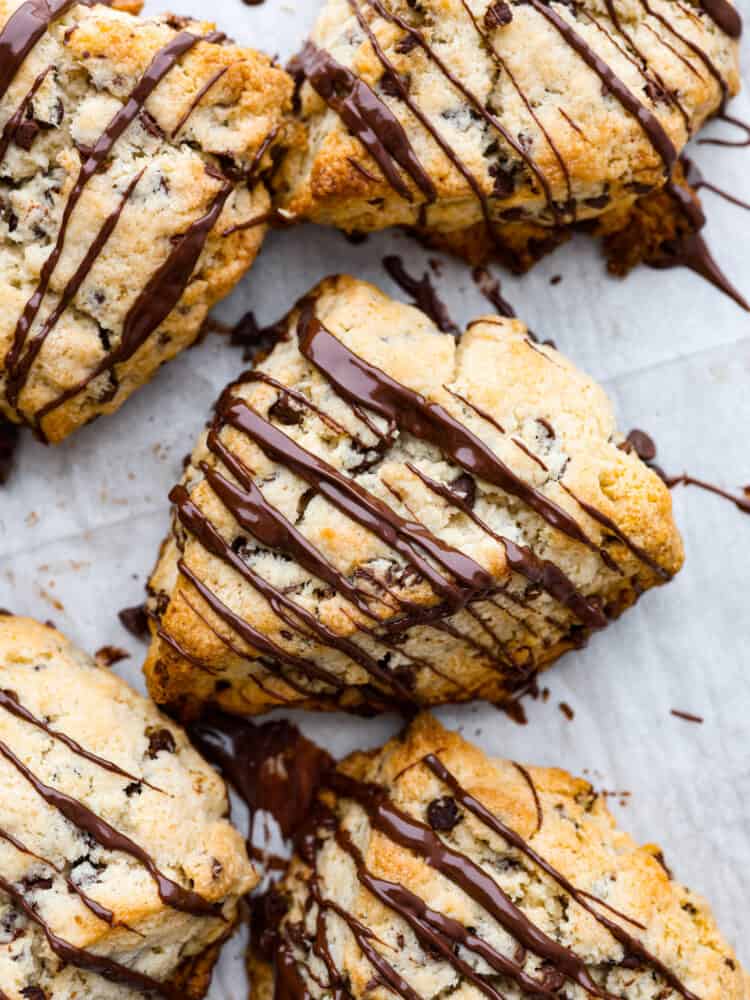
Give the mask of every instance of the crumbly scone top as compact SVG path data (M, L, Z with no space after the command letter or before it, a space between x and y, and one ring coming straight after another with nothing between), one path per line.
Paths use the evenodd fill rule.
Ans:
M228 42L211 24L167 16L145 19L101 5L63 0L17 3L0 0L0 285L0 410L12 420L26 422L53 442L98 414L114 410L164 362L194 340L211 305L230 290L256 256L271 203L260 174L271 165L270 149L283 133L283 114L291 95L291 79L266 56Z
M151 582L153 609L160 618L146 670L156 701L171 701L178 692L199 701L214 698L238 713L299 699L319 707L370 705L370 709L481 697L521 688L543 664L615 615L645 589L670 577L681 565L682 553L665 484L625 449L604 392L552 349L534 342L520 321L489 317L473 322L459 341L438 331L430 319L362 282L346 277L325 281L289 317L286 333L267 358L226 390L180 486L175 489L173 531Z
M113 674L99 667L51 627L3 613L0 622L0 996L15 1000L38 996L56 1000L123 1000L149 993L171 997L168 985L183 964L192 962L221 940L236 918L238 901L257 881L239 833L227 822L228 804L224 782L190 745L184 733Z
M622 1000L747 1000L747 979L730 947L722 940L706 902L670 878L656 846L638 847L629 835L617 829L604 801L587 783L558 770L527 767L492 759L424 715L380 752L356 754L325 780L319 811L299 839L299 852L279 892L287 908L272 944L277 984L274 994L269 966L252 956L253 997L290 999L324 997L423 1000L451 997L519 1000L523 997Z
M610 211L663 184L685 142L739 85L737 36L740 18L726 0L702 4L668 0L587 0L575 3L498 0L328 0L307 46L290 66L300 81L299 103L303 134L286 159L277 182L283 202L291 212L351 229L368 230L405 222L429 231L456 231L489 219L501 225L525 220L555 227Z

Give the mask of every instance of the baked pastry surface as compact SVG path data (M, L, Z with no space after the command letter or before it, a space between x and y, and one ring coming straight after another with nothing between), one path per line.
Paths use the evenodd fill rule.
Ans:
M670 492L624 443L605 393L552 348L534 342L521 322L493 316L474 321L459 340L440 332L427 316L350 277L328 278L290 315L286 334L264 360L223 393L211 431L202 436L174 500L173 526L150 582L154 637L145 668L152 695L159 704L216 702L231 712L253 714L280 705L375 711L481 698L502 702L530 685L536 672L619 614L646 589L670 578L682 564L682 545L672 519Z
M582 3L492 0L327 0L308 44L290 66L301 84L298 99L301 135L288 154L276 181L281 202L292 214L352 231L371 231L394 225L412 226L432 242L477 261L494 251L520 270L568 236L572 225L601 217L605 233L623 227L636 198L664 185L685 142L739 85L738 50L739 17L729 3L685 3L668 0L588 0Z
M228 293L252 263L262 242L270 199L259 173L270 165L269 147L279 138L291 94L291 79L265 56L229 43L210 24L171 17L143 19L108 7L61 0L35 3L0 0L0 49L4 53L0 75L0 412L13 421L31 424L41 436L54 443L97 415L114 411L165 362L195 340L211 305Z
M5 614L0 617L0 994L9 1000L75 1000L123 1000L145 996L204 997L221 943L236 922L239 898L257 882L241 836L229 823L225 783L191 746L183 732L113 674L98 666L53 628Z
M276 993L272 966L256 951L250 959L253 998L349 997L354 998L495 998L548 997L665 1000L747 1000L750 981L717 928L707 902L672 879L655 844L639 847L629 835L617 828L604 800L587 782L560 770L528 767L489 757L424 714L399 738L377 751L355 754L324 780L319 810L299 839L298 853L267 912L284 913L278 927L267 927L262 939L275 960Z

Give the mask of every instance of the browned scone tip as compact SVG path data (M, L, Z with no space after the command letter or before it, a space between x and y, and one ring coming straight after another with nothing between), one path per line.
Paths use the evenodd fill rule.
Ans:
M190 714L205 701L248 716L282 705L369 713L481 698L502 703L527 687L539 671L632 605L646 589L671 579L684 559L667 487L625 444L604 391L556 351L533 341L521 321L490 316L475 320L459 339L441 333L428 316L351 277L324 280L290 315L275 349L224 392L179 485L172 491L173 524L149 584L153 639L145 668L152 697Z
M166 361L195 340L212 304L229 292L252 263L260 247L272 206L264 180L276 144L285 140L285 114L291 104L292 80L266 56L230 42L209 23L171 16L136 18L137 3L107 5L63 0L0 0L0 416L31 426L40 437L55 443L98 415L113 412Z
M182 730L110 671L99 667L52 627L8 614L0 617L0 978L2 1000L79 1000L135 1000L144 996L197 1000L206 995L219 950L239 921L241 899L258 883L241 834L229 824L227 789L220 776L197 753Z
M568 3L531 0L497 3L486 0L327 0L310 39L288 68L297 77L300 132L274 181L281 204L293 215L360 233L400 224L412 227L430 242L478 262L495 253L521 271L568 236L574 226L602 217L608 230L623 226L640 195L663 187L686 141L739 89L738 46L741 19L728 0L690 4L659 0L608 0Z
M671 878L656 844L641 846L616 826L603 798L586 782L560 770L519 765L512 761L490 758L424 713L399 737L378 751L355 754L324 778L318 806L297 839L296 853L286 877L259 908L249 965L253 1000L387 1000L431 1000L454 995L471 1000L521 1000L525 997L578 1000L749 1000L750 979L721 935L706 901Z

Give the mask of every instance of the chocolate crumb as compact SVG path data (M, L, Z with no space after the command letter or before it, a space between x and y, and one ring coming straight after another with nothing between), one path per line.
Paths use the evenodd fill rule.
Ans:
M637 428L631 430L627 436L627 441L633 448L641 460L648 463L652 461L656 458L657 450L654 440L645 432Z
M441 798L434 800L429 804L427 811L428 822L433 829L440 832L451 832L461 820L461 815L454 798L447 796Z
M118 614L118 618L125 629L136 638L144 641L148 639L150 632L148 624L149 620L145 605L141 604L133 607L122 609Z
M568 721L572 721L575 717L575 713L573 709L565 702L559 702L559 708L562 713L568 720Z
M484 17L484 23L486 28L490 30L507 25L513 20L513 15L510 5L504 0L497 0L488 7Z
M562 274L557 274L552 276L549 280L549 284L554 286L559 284L562 280Z
M129 658L130 654L125 650L115 646L107 645L100 648L95 654L95 659L98 665L102 667L110 667L123 660Z
M149 740L149 744L147 754L150 759L155 759L162 752L173 754L176 752L176 744L172 733L165 728L147 730L147 735Z
M700 716L676 709L671 709L671 714L676 717L693 723L700 724L704 723L704 718Z

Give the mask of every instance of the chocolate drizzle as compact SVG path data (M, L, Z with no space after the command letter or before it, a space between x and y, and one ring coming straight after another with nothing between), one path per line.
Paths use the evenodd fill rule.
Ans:
M361 887L410 927L425 952L449 964L457 974L491 1000L503 1000L495 977L499 975L515 984L525 997L557 998L567 982L575 983L591 996L611 1000L615 997L593 979L583 958L545 933L503 890L490 874L448 840L454 821L443 837L395 804L384 787L355 779L339 770L324 773L323 785L328 794L297 839L299 855L312 870L305 880L309 895L303 911L311 914L318 932L308 937L304 927L282 919L276 932L273 953L276 959L276 1000L299 1000L310 996L306 978L339 1000L349 1000L355 995L329 949L326 913L330 911L347 923L365 959L398 996L411 998L415 991L402 977L392 978L395 971L378 948L376 935L339 904L324 895L318 865L319 850L332 839L351 860ZM437 751L415 762L428 768L446 787L460 820L462 809L504 842L599 923L624 948L620 967L654 973L686 1000L698 1000L671 971L622 925L621 921L645 932L647 927L592 895L581 891L551 865L526 840L466 790L442 762ZM352 800L367 814L372 829L395 846L419 858L481 907L517 943L514 957L499 952L480 932L437 910L411 888L389 880L370 870L363 854L341 820L338 809L342 800ZM313 956L322 961L328 978L326 983L308 963ZM542 811L531 774L521 768L522 775L531 785L539 818ZM489 975L478 972L469 955L486 963L493 972ZM525 967L529 954L537 958L539 969L534 974Z
M142 863L156 884L160 898L166 905L195 916L221 917L221 907L210 903L193 891L185 889L159 871L154 860L147 852L128 837L114 828L82 803L41 780L20 760L5 742L0 740L0 753L33 788L40 797L82 832L92 837L99 845L108 850L126 853Z
M458 328L451 318L445 305L439 296L433 284L428 272L424 273L421 279L414 277L408 273L400 256L396 255L388 255L383 260L384 268L392 279L413 298L415 305L430 318L441 331L458 337L460 332Z
M187 52L200 42L220 43L224 36L214 32L202 38L187 31L179 31L153 58L126 101L91 148L81 151L82 162L77 178L64 207L56 241L43 265L36 288L18 320L5 361L7 402L16 407L44 342L73 302L113 233L146 168L124 183L118 204L104 222L60 296L59 301L34 334L33 328L62 256L71 219L91 179L106 168L116 144L136 119L142 116L147 101L162 80ZM210 233L217 221L233 186L224 176L212 174L220 181L219 191L203 216L190 225L184 234L174 238L167 257L129 310L118 344L79 382L61 392L28 418L43 439L42 419L84 390L92 381L109 372L108 396L101 399L112 399L120 388L114 369L132 358L177 305L188 285ZM25 59L55 19L74 7L76 2L29 0L13 14L0 35L0 98L4 94ZM27 110L52 67L44 69L4 128L0 140L0 162L18 134ZM176 137L209 90L223 77L228 67L222 67L201 86L174 129L172 138ZM263 142L256 166L269 146Z
M529 646L514 648L499 634L497 621L518 622L534 638L533 616L540 615L569 645L579 645L585 633L608 625L609 612L597 597L584 595L558 565L494 531L476 508L479 480L492 483L535 512L552 527L598 554L608 570L620 576L624 573L604 547L592 541L572 515L517 475L478 437L444 407L420 396L350 351L319 322L312 298L302 301L296 319L299 350L377 443L371 445L299 390L284 384L262 370L249 371L220 398L206 442L211 459L198 464L206 496L200 500L183 484L170 494L181 529L177 535L182 554L176 567L187 585L174 593L232 654L254 667L250 678L271 701L288 702L283 686L264 682L264 672L288 685L306 701L374 711L396 708L410 715L421 701L416 689L416 672L426 669L451 685L451 696L480 697L487 678L475 689L443 671L435 657L417 657L408 650L409 630L419 626L449 635L500 676L508 694L526 688L536 670L536 655ZM404 466L426 488L463 514L503 548L509 572L507 581L499 582L474 559L445 542L412 515L404 517L354 478L385 458L397 431L427 441L462 470L453 483L438 482L409 461ZM310 501L318 496L387 545L404 563L391 574L363 566L344 574L298 526ZM185 533L251 587L279 620L275 628L256 628L214 592L204 572L197 573ZM296 524L269 500L247 460L229 444L239 438L222 432L230 428L304 483ZM297 601L298 588L276 586L253 563L252 554L266 550L290 561L314 578L310 593L323 602L337 594L349 604L335 608L336 618L348 618L353 631L326 626L329 615ZM365 459L344 473L297 442L295 428L318 419L335 436L345 436ZM318 652L319 646L338 652L364 669L369 679L355 687L359 701L352 700L349 681ZM221 667L200 661L171 631L165 616L158 626L158 636L178 655L209 675L221 675ZM240 385L259 381L278 394L263 410L237 394ZM606 519L606 530L655 573L666 578L664 571ZM416 604L396 592L413 581L430 585L434 599ZM208 500L222 504L235 526L228 538L210 518ZM534 606L542 592L569 613L564 622ZM446 386L448 392L505 436L505 431L492 416ZM546 465L516 437L509 440L544 469ZM394 484L382 483L409 513L409 506ZM191 597L191 588L209 612L208 616ZM544 435L555 437L547 422ZM583 508L596 521L596 510Z
M12 344L4 361L8 374L6 394L11 405L16 406L30 369L49 331L42 330L27 346L27 338L49 288L50 282L62 254L70 220L89 182L104 166L115 144L136 118L159 83L180 58L199 41L198 37L187 32L181 32L159 51L123 106L115 115L83 161L77 180L65 205L56 242L42 268L37 288L27 303L15 329Z
M327 52L308 42L290 64L289 69L292 74L303 74L317 92L338 114L371 155L394 190L407 200L412 201L411 191L399 172L398 167L404 170L430 202L436 198L434 184L414 153L405 131L396 117L371 88L348 69L340 64Z

